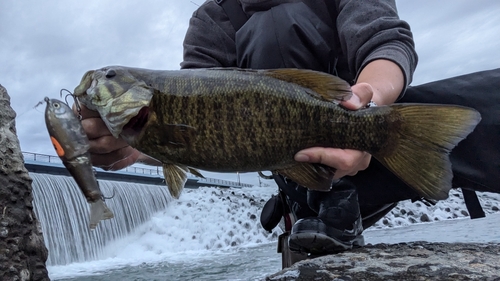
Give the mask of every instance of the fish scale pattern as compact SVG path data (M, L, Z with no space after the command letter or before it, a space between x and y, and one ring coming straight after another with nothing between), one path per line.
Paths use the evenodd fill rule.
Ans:
M350 148L374 152L379 150L389 137L387 118L391 113L389 108L371 108L359 111L350 111L342 108L335 103L320 99L307 88L258 73L222 70L209 72L209 75L199 75L199 71L189 75L166 77L163 82L152 86L161 90L154 94L149 109L152 116L143 131L143 135L133 144L136 148L165 162L178 163L203 169L215 169L219 171L257 171L264 167L271 169L290 167L295 163L293 159L294 154L304 148L316 146Z

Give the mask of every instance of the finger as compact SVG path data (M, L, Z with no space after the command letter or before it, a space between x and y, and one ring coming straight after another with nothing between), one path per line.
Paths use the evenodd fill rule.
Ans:
M115 151L120 150L130 146L122 139L118 138L118 139L112 136L104 136L94 139L90 139L90 145L89 152L93 154L109 154Z
M78 111L78 109L76 106L76 104L73 104L72 108L74 112L81 115L83 120L84 119L91 118L100 117L99 113L97 111L91 110L86 107L82 104L80 102L80 111Z
M140 156L140 152L133 148L129 146L116 150L106 154L91 154L92 163L94 166L102 168L106 170L118 170L134 164Z
M94 117L92 118L83 119L81 123L82 123L83 128L89 139L94 139L105 136L111 136L111 134L109 130L103 120L99 118Z
M346 171L340 170L337 171L334 176L334 179L339 179L347 175L351 176L355 176L358 172L367 169L371 160L371 155L367 153L365 153L365 154L362 158L358 163L357 165Z
M331 148L324 148L317 147L305 149L295 155L295 160L301 162L320 163L332 167L336 169L335 178L340 178L346 175L355 174L359 171L367 168L371 157L368 153L356 150Z
M374 91L372 86L370 84L366 83L360 83L351 87L353 94L349 100L343 101L341 103L342 106L348 109L353 110L357 110L366 106L372 99Z
M365 153L361 151L348 149L329 148L317 147L309 148L300 151L296 154L295 159L296 161L303 162L319 163L323 164L342 170L348 170L357 164L359 159L363 157Z

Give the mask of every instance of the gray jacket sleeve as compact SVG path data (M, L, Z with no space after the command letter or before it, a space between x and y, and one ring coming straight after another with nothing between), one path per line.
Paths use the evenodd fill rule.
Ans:
M225 67L232 67L236 66L235 31L223 9L217 4L212 1L205 1L193 14L190 20L188 29L183 43L184 51L183 63L181 62L181 69L194 68Z
M394 0L373 1L347 0L338 1L339 11L337 21L337 27L342 50L347 59L350 71L357 76L363 68L370 62L377 59L385 59L395 62L401 69L405 77L405 85L409 85L412 79L413 73L416 67L418 59L415 49L412 34L409 25L404 21L400 19L397 13L396 4Z
M343 56L342 61L346 61L345 67L355 76L359 75L360 71L370 62L377 59L386 59L394 62L402 69L406 81L406 85L410 84L417 62L417 57L411 31L409 25L398 17L395 0L366 1L356 0L337 0L337 29ZM207 1L194 12L184 41L184 60L181 64L181 68L232 67L236 66L235 32L227 16L221 7L212 1ZM318 15L325 16L325 12L320 10L324 6L311 3L309 4L317 9ZM259 1L250 1L258 5Z

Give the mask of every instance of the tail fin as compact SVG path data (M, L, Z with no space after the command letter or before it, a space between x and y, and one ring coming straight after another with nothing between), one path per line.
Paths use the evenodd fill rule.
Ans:
M99 222L102 220L110 219L114 217L114 215L110 209L106 206L103 200L100 199L95 202L91 203L90 204L90 219L89 226L91 230L94 230Z
M407 184L412 187L424 197L432 199L446 199L452 186L452 172L449 154L454 147L472 131L481 119L479 112L473 109L459 106L420 104L398 104L391 106L400 122L400 127L395 136L396 147L389 153L374 154L373 156Z

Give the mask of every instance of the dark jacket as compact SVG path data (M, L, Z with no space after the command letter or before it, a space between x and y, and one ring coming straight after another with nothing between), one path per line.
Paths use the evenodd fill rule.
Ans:
M376 59L386 59L395 62L403 71L407 86L411 81L417 62L417 57L411 32L407 23L398 18L395 1L363 1L359 0L341 1L336 1L338 14L336 24L342 56L339 60L347 62L340 66L345 68L356 77L366 64ZM235 40L235 31L223 9L213 1L206 1L193 14L184 42L184 60L181 64L181 68L236 67L237 63ZM332 19L323 0L286 1L280 0L240 0L243 10L250 16L259 11L265 11L279 4L293 2L303 2L325 23L332 24Z

